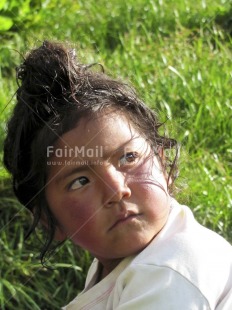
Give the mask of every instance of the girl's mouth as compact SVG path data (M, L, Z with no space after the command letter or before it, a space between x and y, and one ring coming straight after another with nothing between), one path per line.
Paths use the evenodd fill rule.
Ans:
M128 223L133 221L138 218L141 214L128 213L123 215L118 217L118 218L115 222L109 229L109 231L113 230L115 228Z

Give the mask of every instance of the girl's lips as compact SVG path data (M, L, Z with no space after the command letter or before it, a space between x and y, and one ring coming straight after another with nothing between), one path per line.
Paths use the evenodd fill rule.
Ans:
M138 216L142 214L136 214L132 213L134 214L124 214L124 215L119 217L116 221L109 229L109 231L122 224L129 222L134 219L138 217Z

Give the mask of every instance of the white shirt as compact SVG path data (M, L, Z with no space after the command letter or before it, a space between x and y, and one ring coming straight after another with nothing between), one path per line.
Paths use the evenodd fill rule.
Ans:
M145 249L137 255L125 258L114 270L99 283L95 284L98 274L98 261L95 259L90 267L86 281L85 289L69 304L62 309L69 310L125 310L203 310L232 310L232 247L226 240L214 232L202 226L195 220L191 211L188 207L179 204L173 199L172 208L167 223L161 231Z

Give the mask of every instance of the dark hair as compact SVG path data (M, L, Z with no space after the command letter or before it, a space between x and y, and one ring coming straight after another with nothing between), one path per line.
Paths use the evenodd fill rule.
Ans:
M46 184L46 147L55 143L61 135L75 127L79 119L84 116L93 116L96 112L109 107L114 108L126 114L141 134L145 136L152 146L158 146L164 149L175 149L175 159L165 158L165 167L168 171L169 178L175 179L177 172L178 145L176 140L160 135L158 130L162 124L158 121L157 115L140 100L133 88L122 82L114 79L104 73L91 70L92 65L85 65L78 63L74 49L59 43L45 41L40 47L29 52L21 66L17 68L17 79L18 87L16 95L17 102L11 118L8 123L8 129L4 147L4 164L12 175L14 192L20 202L33 212L34 218L29 234L34 231L40 220L42 213L46 216L48 225L46 237L41 252L41 262L45 263L45 257L50 253L57 223L51 212L47 203L44 191Z

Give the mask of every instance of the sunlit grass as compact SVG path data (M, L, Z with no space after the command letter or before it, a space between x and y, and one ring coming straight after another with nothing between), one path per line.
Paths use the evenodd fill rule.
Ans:
M231 143L232 121L232 62L231 35L232 31L229 21L232 9L229 1L209 0L190 1L138 0L118 1L114 0L86 1L57 1L51 0L43 3L34 23L18 19L15 25L16 33L9 33L4 35L0 44L0 53L1 59L0 100L1 118L0 128L1 132L0 141L3 142L5 122L15 101L6 106L15 92L14 69L21 56L14 49L21 53L45 39L69 40L79 49L79 58L89 63L98 62L104 65L106 72L134 84L145 102L158 111L168 133L181 142L183 151L180 160L180 176L177 184L180 189L177 195L178 199L191 207L200 222L232 241L232 150ZM39 265L37 248L38 242L32 236L25 245L23 240L31 219L30 215L14 200L8 184L8 176L1 168L0 235L1 266L0 289L0 309L58 309L77 294L83 287L85 273L92 258L85 252L78 255L68 241L51 259L51 264L57 263L57 270L46 270ZM74 267L67 268L68 264Z

